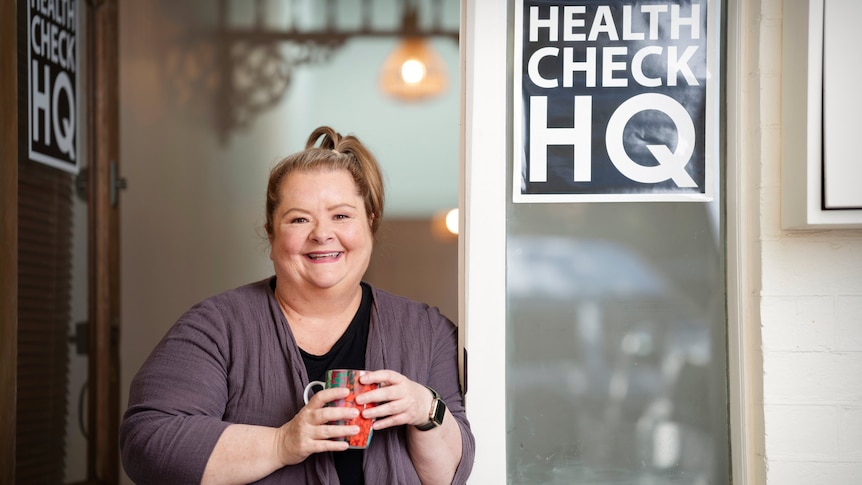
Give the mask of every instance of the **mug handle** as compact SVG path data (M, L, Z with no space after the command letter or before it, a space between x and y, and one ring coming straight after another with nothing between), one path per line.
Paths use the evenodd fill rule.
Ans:
M309 399L310 399L309 395L309 391L314 387L319 385L322 389L325 388L325 383L321 381L312 381L305 387L303 396L305 404L308 404Z

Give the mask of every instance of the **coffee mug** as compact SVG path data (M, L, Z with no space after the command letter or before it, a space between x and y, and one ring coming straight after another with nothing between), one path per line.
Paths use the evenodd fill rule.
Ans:
M362 410L374 407L374 402L359 406L355 402L355 397L364 392L378 388L377 384L364 385L359 382L359 377L368 371L363 370L345 369L334 369L326 371L326 381L312 381L304 389L304 400L307 405L310 398L309 393L314 387L329 388L345 387L350 389L350 393L346 398L327 402L326 407L355 407L361 412L356 418L345 420L339 420L329 423L337 425L357 425L361 430L355 435L347 437L332 438L339 441L347 441L351 449L365 449L370 443L373 431L371 427L374 420L365 418L361 415Z

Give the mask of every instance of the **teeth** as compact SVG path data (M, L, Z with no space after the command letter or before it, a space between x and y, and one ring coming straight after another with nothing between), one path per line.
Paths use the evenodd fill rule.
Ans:
M309 258L314 260L328 258L333 258L335 257L340 253L336 252L332 252L330 253L323 253L313 254L309 255Z

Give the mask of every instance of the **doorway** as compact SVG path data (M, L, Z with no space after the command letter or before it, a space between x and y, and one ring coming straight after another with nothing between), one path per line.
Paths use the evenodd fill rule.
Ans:
M369 273L388 288L405 292L409 289L400 279L412 278L416 296L447 309L449 318L457 319L456 239L435 241L430 225L437 210L458 206L458 43L449 38L433 38L433 45L446 62L450 81L446 91L425 101L407 102L384 95L378 85L379 70L398 43L391 37L352 38L319 61L284 67L278 55L297 55L297 47L289 43L260 44L258 51L237 43L235 50L242 60L260 59L258 83L239 85L238 99L228 102L218 87L219 71L228 68L242 81L253 72L247 64L220 66L214 51L220 43L217 4L229 3L223 26L235 30L230 39L254 32L259 19L270 32L291 26L290 6L303 17L296 20L303 29L323 28L326 4L345 5L335 22L346 30L355 29L361 16L344 9L371 4L379 29L397 25L400 1L336 2L301 0L278 2L153 1L124 3L121 13L121 76L124 173L131 185L123 200L123 335L121 341L123 361L121 395L153 347L184 311L205 297L273 274L266 240L263 236L264 192L269 169L279 158L302 149L309 132L324 123L343 133L353 133L374 151L386 175L386 210L376 250ZM278 100L252 113L246 103L279 92L278 76L287 71L291 82ZM446 0L443 23L449 30L458 31L458 0ZM244 125L231 124L227 134L218 120L235 120L245 112ZM226 114L233 102L240 109ZM422 246L409 244L422 237ZM429 246L438 252L425 255Z
M119 188L117 106L117 1L109 0L77 3L75 12L31 12L31 1L3 2L2 89L4 99L18 99L18 103L4 103L2 114L3 125L2 168L3 197L2 266L3 309L2 330L3 460L2 479L3 483L117 483L118 359L119 298L118 235L118 198L112 188ZM63 128L64 142L76 144L68 151L81 164L61 169L31 154L29 73L30 48L41 44L27 42L28 34L49 21L66 25L66 39L77 37L61 62L76 78L65 77L66 103L55 104L49 121ZM68 99L78 97L77 109L62 110L76 104ZM79 63L65 62L73 56Z

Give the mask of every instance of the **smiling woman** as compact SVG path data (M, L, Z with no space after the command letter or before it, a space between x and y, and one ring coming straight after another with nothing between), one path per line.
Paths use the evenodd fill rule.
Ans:
M262 210L267 179L275 158L304 148L308 135L321 124L357 133L381 165L387 186L385 215L375 241L368 283L440 307L448 318L457 318L457 246L454 240L443 248L429 246L433 236L415 246L401 246L401 241L427 232L427 219L437 210L458 204L459 127L458 43L444 37L430 41L446 63L451 88L426 102L406 104L381 93L378 84L381 65L398 43L394 38L357 38L349 41L324 62L294 66L292 83L279 102L254 116L224 139L216 128L233 114L236 99L216 90L226 62L246 59L216 55L219 46L232 42L219 28L218 5L227 4L226 27L255 30L254 6L263 5L277 14L262 17L263 28L280 28L290 24L286 11L294 3L296 15L313 15L322 25L324 2L232 2L155 0L124 4L120 12L119 41L122 149L123 173L133 190L124 192L121 205L123 242L120 349L123 360L120 403L125 408L132 378L169 327L194 303L235 286L238 282L257 281L273 274ZM445 0L444 25L458 32L459 1ZM371 21L376 25L398 25L397 9L379 8ZM403 236L398 232L406 218L413 232ZM347 9L364 2L335 2ZM347 11L340 18L359 21ZM256 73L246 70L238 82ZM373 0L380 7L393 3Z
M133 380L120 437L124 468L132 479L143 482L296 483L465 483L473 465L474 441L464 409L457 364L457 327L435 307L387 292L364 281L383 211L383 182L377 160L354 135L344 136L325 126L312 131L303 151L285 158L272 169L267 189L266 228L275 276L210 297L192 308L171 328ZM330 369L366 369L360 383L380 386L356 396L356 405L374 404L361 412L373 421L374 439L366 449L349 449L343 438L358 434L357 426L334 424L357 417L358 409L330 404L347 396L347 389L323 389L304 402L304 389L310 381L320 381Z
M366 270L370 259L372 243L371 220L366 213L361 196L357 193L353 180L346 170L331 171L324 169L295 173L286 179L279 190L281 201L276 209L274 226L270 229L271 257L282 282L290 281L291 286L305 289L312 295L320 290L327 290L336 285L345 284L354 287Z

